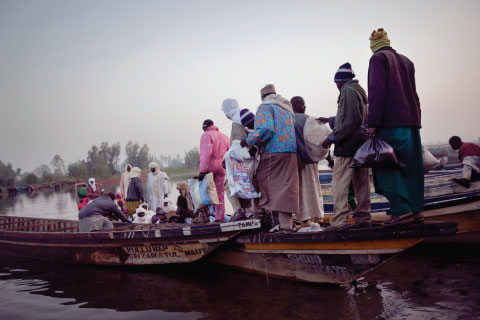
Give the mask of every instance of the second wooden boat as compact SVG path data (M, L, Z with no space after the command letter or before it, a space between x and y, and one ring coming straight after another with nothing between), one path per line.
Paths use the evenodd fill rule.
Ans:
M382 263L421 242L425 237L440 236L449 236L456 233L456 223L450 222L430 223L391 227L376 227L368 229L351 229L344 232L334 231L324 231L312 233L272 233L252 232L238 236L235 240L212 254L209 258L216 262L234 268L273 277L285 278L290 280L323 283L349 283Z

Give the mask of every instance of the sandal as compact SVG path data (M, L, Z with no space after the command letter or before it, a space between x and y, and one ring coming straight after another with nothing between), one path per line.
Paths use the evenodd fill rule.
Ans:
M395 215L391 217L387 220L384 223L385 226L393 226L397 225L408 224L414 222L413 212L410 212L402 215Z

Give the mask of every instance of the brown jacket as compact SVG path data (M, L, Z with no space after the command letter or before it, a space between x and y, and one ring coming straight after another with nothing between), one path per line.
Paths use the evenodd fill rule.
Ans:
M100 189L97 184L96 191L93 191L92 187L89 184L86 191L87 197L89 201L94 199L100 196L101 194L101 189Z
M246 139L248 134L247 130L240 124L233 122L232 123L232 128L230 138L230 143L231 143L235 140L239 140Z

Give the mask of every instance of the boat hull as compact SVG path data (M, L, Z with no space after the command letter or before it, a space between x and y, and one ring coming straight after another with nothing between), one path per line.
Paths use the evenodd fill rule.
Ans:
M23 257L71 263L93 264L100 265L146 265L153 264L186 263L198 260L211 252L225 242L245 230L260 227L259 220L252 220L229 223L210 223L196 226L182 225L165 226L151 225L126 225L118 227L112 230L83 233L78 232L78 222L71 220L40 219L9 217L0 217L0 253Z
M377 227L369 229L350 230L343 232L328 232L280 234L260 233L238 236L234 243L230 243L214 253L209 257L213 261L234 268L267 276L299 281L319 283L349 283L372 269L421 242L425 237L436 236L445 236L454 234L456 230L456 223L429 223L422 225L415 225L400 227Z

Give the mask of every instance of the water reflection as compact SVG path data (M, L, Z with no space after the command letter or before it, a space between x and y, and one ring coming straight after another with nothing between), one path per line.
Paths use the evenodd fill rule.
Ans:
M467 250L445 251L441 254L432 254L432 248L421 247L384 265L351 286L332 286L297 283L241 273L203 262L192 264L134 268L105 268L90 266L56 264L0 255L0 314L15 314L20 318L35 318L32 309L44 308L50 319L79 318L86 314L95 314L98 319L113 316L117 319L141 318L174 319L242 319L477 319L480 311L480 258ZM29 308L21 308L25 300L33 305ZM16 301L11 301L12 296L16 297Z
M170 319L167 315L171 313L196 315L198 319L203 318L212 319L355 319L359 313L351 304L355 297L347 288L335 286L319 286L293 283L279 280L260 278L256 276L234 272L203 263L199 263L188 266L171 266L155 268L120 269L62 265L0 256L2 263L0 271L1 296L8 294L5 289L12 285L16 291L26 295L49 297L53 307L55 301L58 309L62 306L71 311L71 316L64 310L64 315L70 318L79 314L71 306L83 309L95 309L98 315L106 315L112 310L117 311L116 319L123 318L124 313L141 311L158 310L165 312L164 316L156 319ZM30 310L18 310L15 305L2 307L2 312L14 309L27 318L31 318ZM381 297L378 290L368 290L370 304L375 298L379 304ZM374 318L380 314L369 312Z
M351 286L328 286L297 283L241 273L203 262L186 265L157 266L145 268L106 268L90 266L56 264L4 256L0 256L0 316L4 319L103 319L107 318L128 319L328 319L477 319L480 314L480 251L478 247L432 246L425 245L416 248L381 266ZM0 215L36 216L53 218L76 219L78 212L73 192L46 190L30 194L23 193L13 197L0 197ZM105 191L116 191L117 186L108 186ZM170 198L174 200L179 193L171 193Z
M13 215L25 217L38 217L47 218L70 219L77 219L78 215L77 205L73 189L57 191L53 189L45 189L28 193L19 193L13 196L0 197L0 215ZM179 193L176 187L177 182L185 181L191 176L179 176L172 178L171 188L172 192L170 193L169 198L175 206ZM101 187L106 192L112 192L116 193L119 189L119 185L110 185ZM227 213L233 213L230 202L226 199L225 207L226 206ZM144 191L146 187L144 184Z

